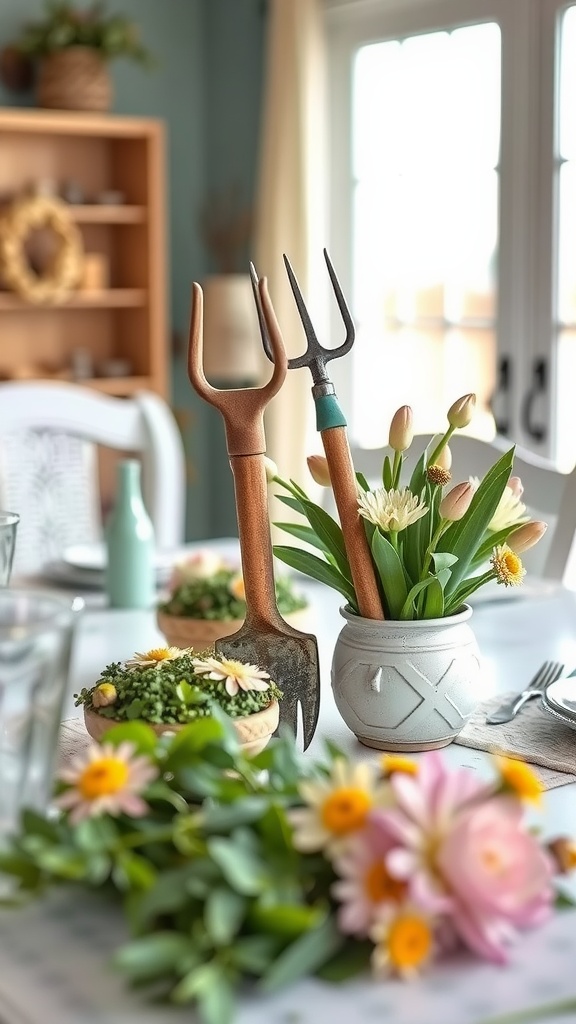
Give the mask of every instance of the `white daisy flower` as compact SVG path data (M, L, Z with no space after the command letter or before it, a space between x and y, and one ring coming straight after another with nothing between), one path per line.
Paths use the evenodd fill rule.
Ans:
M371 960L373 971L378 975L393 973L408 978L414 977L431 959L436 949L432 918L418 907L406 903L399 908L387 904L378 913L377 919L370 931L370 936L375 945Z
M349 838L365 826L369 812L375 807L387 805L390 801L390 786L378 782L375 767L367 763L352 764L341 757L334 761L330 775L313 781L307 780L299 784L299 792L308 806L289 810L289 817L294 830L293 840L295 848L303 852L311 852L326 849L332 856L342 851Z
M133 658L126 661L125 665L130 668L155 666L158 667L164 662L174 660L183 656L191 652L192 648L181 649L177 647L172 646L168 647L153 648L145 652L135 652Z
M269 687L269 674L256 666L235 660L224 658L218 659L214 657L210 657L203 659L193 659L193 667L197 673L213 680L220 680L225 681L225 688L230 696L235 696L240 690L247 691L266 691Z
M142 816L149 810L148 804L139 795L158 774L158 770L146 756L134 756L135 749L132 743L125 742L116 747L111 744L93 744L67 768L61 770L56 776L70 787L55 798L55 804L62 809L70 812L69 817L71 824L75 824L85 818L104 814L117 815L124 813L132 817Z

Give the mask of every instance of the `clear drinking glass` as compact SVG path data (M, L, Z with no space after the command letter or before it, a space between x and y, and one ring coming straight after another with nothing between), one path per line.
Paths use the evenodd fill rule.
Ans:
M21 810L27 807L40 810L46 807L50 796L62 709L68 677L72 639L82 602L75 599L73 603L40 593L7 589L0 591L0 841L17 826Z
M0 511L0 587L5 587L9 585L16 541L17 528L20 518L18 514L6 511Z

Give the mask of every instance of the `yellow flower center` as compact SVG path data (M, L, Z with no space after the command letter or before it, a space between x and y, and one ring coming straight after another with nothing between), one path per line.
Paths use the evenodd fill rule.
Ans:
M508 586L516 586L521 584L526 572L519 556L509 548L505 546L498 546L494 550L491 560L492 565L498 582Z
M488 846L483 848L480 855L481 862L488 873L492 875L497 875L502 874L505 868L505 864L498 850Z
M227 674L242 674L245 670L245 665L241 662L237 660L222 658L221 662L223 670L225 670Z
M376 861L369 866L364 876L364 887L370 901L374 903L387 902L400 902L406 893L406 883L392 877L388 872L383 861Z
M432 934L427 922L422 918L414 914L407 914L398 917L391 925L387 938L387 946L390 963L399 970L413 969L422 964L430 954L432 943Z
M145 653L145 658L150 661L160 662L166 660L171 660L171 651L167 648L156 648L150 650Z
M354 787L343 787L333 790L323 804L321 813L322 821L327 830L338 835L344 835L359 829L364 825L367 814L372 806L372 801L367 791Z
M83 798L87 800L92 800L98 797L111 795L122 790L128 781L129 771L127 764L118 758L110 757L104 757L87 765L78 780L77 787Z

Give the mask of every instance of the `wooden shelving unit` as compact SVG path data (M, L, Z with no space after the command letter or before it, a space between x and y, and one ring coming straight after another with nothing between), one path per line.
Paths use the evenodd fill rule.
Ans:
M0 202L6 202L42 181L54 181L58 190L73 182L87 198L83 203L68 207L82 234L85 252L103 254L109 269L109 286L99 291L74 291L60 304L32 304L10 291L0 289L0 377L63 378L76 350L88 352L96 369L108 360L122 359L132 367L130 377L95 377L83 382L111 394L128 395L143 387L166 396L169 358L166 287L167 271L165 212L164 129L160 120L57 111L0 109ZM99 203L98 196L108 191L123 193L123 203Z

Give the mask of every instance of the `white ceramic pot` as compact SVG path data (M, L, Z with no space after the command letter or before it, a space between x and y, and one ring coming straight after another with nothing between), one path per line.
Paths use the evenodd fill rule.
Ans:
M342 718L363 744L384 750L409 752L440 748L452 742L468 720L480 697L480 654L469 620L473 610L465 605L461 612L444 618L412 621L379 621L356 616L347 607L340 610L346 622L337 640L333 657L331 679L335 701Z

